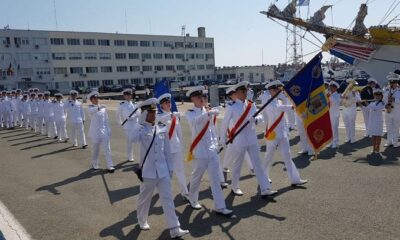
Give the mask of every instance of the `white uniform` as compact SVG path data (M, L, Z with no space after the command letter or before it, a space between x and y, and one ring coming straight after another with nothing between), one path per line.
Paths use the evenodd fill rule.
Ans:
M332 127L333 137L332 144L331 146L335 148L338 146L339 142L339 129L340 111L341 97L339 93L335 92L334 93L330 95L329 100L330 108L329 110L331 123Z
M69 122L71 126L72 131L70 135L72 139L73 143L74 146L78 146L78 142L83 146L87 145L86 143L86 139L84 131L85 114L83 110L83 107L81 102L77 100L70 100L65 104L64 108L66 109Z
M15 126L20 122L20 118L18 116L19 113L18 108L18 100L16 96L13 96L11 99L11 103L12 113L13 125Z
M125 133L126 139L126 148L127 160L132 161L134 160L133 153L133 143L131 139L130 138L131 132L135 127L138 123L138 117L140 114L140 110L138 109L135 113L134 115L129 118L129 115L137 108L137 104L136 103L132 103L132 101L122 101L119 105L116 114L117 122L118 122L120 126L126 120L124 119L128 119L128 121L124 124L123 128Z
M46 135L45 115L45 110L44 108L45 104L45 100L43 98L39 100L37 100L38 110L38 118L39 128L42 135Z
M383 136L383 111L385 107L385 103L382 101L376 102L378 101L373 101L375 102L372 102L366 107L369 112L368 116L369 116L368 122L369 130L368 128L368 133L372 136Z
M232 190L234 191L239 189L239 182L242 164L243 162L245 153L248 153L253 166L256 177L260 186L261 192L269 189L270 185L261 166L261 160L259 154L259 146L255 129L254 123L249 123L234 140L231 144L233 145L232 150L232 160L234 164L232 175ZM242 115L248 105L248 100L242 101L238 99L232 106L227 109L221 127L221 133L226 133L231 121L234 123L234 127ZM251 116L256 112L256 108L255 104L250 102L251 108L241 125L241 126L253 117ZM221 134L221 141L226 142L226 135ZM262 121L262 116L257 116L255 121Z
M361 101L361 99L358 93L353 91L348 94L349 99L345 100L349 102L349 103L348 107L344 106L343 115L343 119L346 130L346 141L350 141L352 143L356 142L355 141L355 128L357 112L357 102Z
M27 99L25 100L24 100L22 104L23 108L23 115L24 121L24 125L28 131L29 127L30 129L30 122L31 116L30 118L31 112L31 106L30 101L31 100Z
M205 108L197 108L195 107L188 110L186 114L192 134L192 141L196 138L201 130L205 127L207 122L211 121L208 128L204 135L195 148L193 152L193 169L190 182L189 197L192 202L198 202L199 191L201 179L205 171L208 170L209 179L214 202L215 209L225 209L226 207L224 198L220 183L220 174L218 148L218 140L213 136L211 122L214 115L209 115Z
M384 94L384 102L387 103L388 101L388 97L390 94L394 98L393 107L393 108L390 114L386 112L385 116L385 120L387 131L387 145L392 145L396 147L399 146L398 141L399 136L400 120L399 122L400 116L400 88L395 88L397 89L391 89Z
M181 226L175 212L175 206L173 200L171 184L172 167L173 163L169 143L167 129L164 127L154 126L151 124L146 122L136 126L131 136L132 141L138 142L140 146L140 166L142 166L145 155L153 138L154 130L156 135L153 143L145 161L142 172L143 182L140 183L140 191L137 204L137 211L138 223L142 226L147 223L148 216L153 194L156 187L158 192L168 228L170 229Z
M17 96L16 98L17 106L17 110L16 117L17 115L16 121L18 121L21 128L23 126L23 122L25 121L23 114L23 105L22 98L24 97L20 96Z
M44 117L45 127L46 130L45 131L47 135L49 138L53 138L57 136L57 130L55 121L54 116L53 103L50 99L48 100L44 100L43 102L44 114L43 112Z
M99 168L99 156L100 144L104 145L103 146L104 153L106 160L108 169L113 168L113 164L111 156L111 149L110 145L111 129L109 124L109 120L107 112L105 106L92 105L88 105L88 111L91 121L89 131L89 137L93 143L92 168Z
M3 101L3 114L4 124L6 128L11 128L14 126L13 119L13 110L12 105L11 98L7 97L5 97Z
M177 176L180 189L182 195L188 195L187 183L185 175L183 159L184 155L183 150L184 152L183 145L184 145L182 131L180 123L180 114L178 113L162 112L157 115L157 119L161 122L167 126L167 136L172 135L169 139L170 150L172 157L173 165L173 169L176 176ZM175 127L171 131L171 126L173 121L175 121Z
M68 137L66 127L66 117L65 105L63 101L55 101L52 103L52 107L54 114L54 118L56 126L58 138L60 141L64 141L68 139Z
M1 96L0 99L0 127L4 127L4 108L3 104L4 100Z
M289 180L292 184L298 184L301 180L298 171L293 161L291 156L288 135L288 129L283 115L280 121L276 126L272 134L276 136L270 139L266 139L266 153L265 158L262 165L266 175L270 180L269 176L271 165L275 151L279 149L282 158L284 162L286 167ZM263 111L264 120L266 124L266 129L270 129L273 124L277 121L282 113L284 114L292 109L292 105L284 105L280 104L278 100L274 99Z
M291 108L285 112L285 116L286 124L289 129L294 129L296 124L295 123L295 114L293 109ZM289 105L291 104L289 99L282 91L277 98L282 101L284 105Z
M29 120L30 128L36 132L37 130L37 112L38 112L36 99L34 98L30 98L29 101L30 112L29 113Z

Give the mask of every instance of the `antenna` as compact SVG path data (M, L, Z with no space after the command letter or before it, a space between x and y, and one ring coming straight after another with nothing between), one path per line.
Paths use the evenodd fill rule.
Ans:
M53 0L54 15L55 19L55 25L57 31L58 29L58 22L57 17L56 4L56 0Z
M128 29L127 20L127 13L125 8L125 27L126 33L128 33Z
M181 27L181 36L186 36L186 30L185 32L186 27L187 26L183 25Z

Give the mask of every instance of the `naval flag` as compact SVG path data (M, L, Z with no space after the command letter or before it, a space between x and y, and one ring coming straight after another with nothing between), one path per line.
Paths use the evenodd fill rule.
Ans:
M328 99L326 95L321 66L322 54L319 53L283 87L289 97L296 106L296 112L303 120L304 127L306 131L306 134L310 144L317 153L327 144L331 141L333 136L329 112Z
M298 0L297 6L309 6L310 0Z
M154 97L157 98L166 93L170 93L173 94L170 91L168 82L169 81L164 78L158 81L157 82L154 87ZM177 112L178 110L175 102L173 97L172 95L171 97L171 111L173 112ZM158 104L158 109L161 113L161 109L159 105Z

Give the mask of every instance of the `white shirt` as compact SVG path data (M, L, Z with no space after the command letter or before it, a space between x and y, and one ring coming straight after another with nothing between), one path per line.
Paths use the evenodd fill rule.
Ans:
M131 135L132 141L140 143L140 166L142 166L145 155L152 141L153 137L154 131L156 131L156 136L155 136L153 144L150 149L145 162L143 166L142 174L143 178L149 178L154 179L166 177L170 177L169 175L173 169L171 152L170 151L167 128L164 126L162 127L145 122L146 123L137 124L134 130Z
M60 101L61 102L55 101L52 104L52 108L54 113L54 117L56 121L59 120L65 120L66 118L66 114L64 106L64 102Z
M68 114L69 121L72 123L83 123L84 120L85 122L85 115L83 109L82 103L80 101L76 100L69 100L68 102L64 104L64 108L65 108Z
M43 102L44 114L43 112L44 117L54 117L53 104L53 103L49 98L48 100L44 100Z
M369 121L370 123L383 122L383 111L385 107L385 103L382 101L379 102L375 101L373 102L372 102L366 107L369 111Z
M292 105L288 105L282 104L280 102L276 97L274 100L272 100L268 106L266 106L262 112L265 124L266 124L266 128L265 128L264 133L264 135L267 128L269 130L274 123L277 119L278 119L282 112L284 112L284 114L288 114L285 112L291 111L292 109ZM288 135L288 131L287 126L285 122L285 116L283 116L281 120L274 130L277 139L278 138L287 137Z
M392 113L389 114L393 114L393 113L399 116L400 116L400 89L398 88L394 89L390 89L385 92L383 100L386 103L388 103L388 98L391 93L392 95L392 96L394 99Z
M31 109L30 113L33 114L37 114L38 112L37 103L36 99L29 99L30 111Z
M127 118L129 120L124 124L123 128L126 130L130 129L134 129L136 124L138 124L138 118L140 114L140 109L138 109L129 119L129 115L137 108L137 104L132 102L133 101L122 101L119 105L117 110L116 113L117 122L121 125Z
M340 111L341 97L339 93L335 92L331 94L329 98L330 106L329 112L332 117L336 116L336 117L340 115Z
M93 139L104 138L109 138L111 135L111 128L110 128L108 115L105 107L104 106L94 105L92 104L88 106L88 111L91 121L89 131L89 137Z
M180 117L176 116L176 122L175 127L170 140L170 147L171 153L183 152L183 144L184 144L183 140L182 131L180 123ZM158 121L159 121L166 125L167 129L167 135L169 138L169 133L171 126L173 117L171 112L162 112L162 113L158 113L157 116Z

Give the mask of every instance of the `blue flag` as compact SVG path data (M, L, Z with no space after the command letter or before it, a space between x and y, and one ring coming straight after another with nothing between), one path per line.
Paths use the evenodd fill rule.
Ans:
M171 93L168 84L168 80L164 79L161 79L155 84L154 89L154 97L157 98L166 93ZM177 112L178 110L172 94L171 95L171 111L173 112ZM158 109L161 113L161 108L159 104L158 105Z
M298 0L297 6L309 6L310 1L308 0Z

